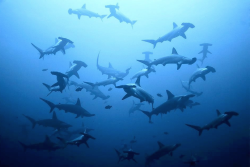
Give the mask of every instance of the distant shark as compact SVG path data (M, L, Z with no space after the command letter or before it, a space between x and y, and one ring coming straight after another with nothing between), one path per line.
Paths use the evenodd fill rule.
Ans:
M146 76L148 79L149 76L148 75L152 72L156 72L154 67L153 66L149 66L149 67L143 69L139 71L135 74L134 75L131 79L131 80L139 77Z
M144 60L150 63L151 62L153 61L148 57L152 54L154 53L147 51L141 53L145 55L145 59Z
M215 68L214 68L210 66L206 66L205 68L199 68L198 66L198 68L191 76L189 80L189 89L191 84L191 83L196 81L196 79L200 77L205 81L206 79L205 75L206 75L211 72L214 73L216 72Z
M129 70L132 68L128 68L125 73L121 72L117 70L112 67L111 63L109 63L109 67L104 67L99 65L98 60L99 62L99 55L98 53L97 62L97 67L100 72L101 70L102 75L104 74L108 75L108 78L112 77L116 78L120 78L121 79L125 77L129 74Z
M134 155L139 155L139 153L135 152L131 149L127 150L129 151L123 151L123 153L127 154L127 156L123 156L123 159L122 157L121 161L128 160L128 161L132 160L137 163L138 162L134 159Z
M77 15L79 20L81 17L82 16L88 16L89 18L94 17L98 18L98 16L101 20L107 15L100 15L97 13L95 13L91 11L86 9L86 5L85 3L82 7L82 8L77 9L73 10L70 8L68 11L68 12L71 16L72 13Z
M42 98L39 98L43 101L47 104L48 104L50 108L50 112L51 112L56 108L58 108L60 110L64 110L66 114L68 112L75 114L76 114L76 118L80 117L84 118L82 117L91 117L96 115L94 114L90 114L88 111L81 107L80 99L78 97L77 102L74 106L74 104L54 104L51 102Z
M52 119L47 119L39 120L37 121L30 117L23 114L23 116L27 118L32 124L32 128L34 128L36 124L46 127L51 127L59 130L62 129L68 129L69 127L73 127L72 126L64 122L59 120L57 117L55 112L53 112L53 114Z
M185 32L190 28L194 28L195 26L193 24L189 23L182 23L182 26L180 27L178 27L176 23L173 23L173 30L168 33L165 35L161 37L160 37L156 40L141 40L152 44L153 44L154 49L156 45L156 44L160 42L169 41L171 42L171 40L179 36L182 36L185 40L186 38Z
M62 92L65 88L67 84L68 81L67 81L63 78L67 78L67 80L68 80L68 76L59 72L52 71L51 74L56 76L57 78L57 82L51 86L50 86L47 84L43 83L43 84L50 92L47 96L51 94L53 92L61 91L59 92L63 93Z
M94 87L97 86L103 86L112 85L116 86L116 83L121 80L124 80L121 78L116 78L110 77L112 78L106 79L106 80L94 83L88 82L83 82L90 85Z
M151 166L149 165L155 161L153 160L158 160L162 157L168 154L172 155L171 156L173 155L173 151L177 149L177 148L181 146L181 144L175 144L170 146L166 146L162 144L162 143L158 141L159 149L155 152L152 154L148 156L146 156L146 159L145 166Z
M80 77L78 73L78 69L79 71L81 67L85 67L86 69L87 65L87 64L81 61L79 61L75 60L74 62L73 60L74 65L71 65L70 68L66 73L66 74L68 77L69 78L74 75L79 79L80 79Z
M39 48L32 43L31 42L32 46L33 46L39 51L40 55L39 59L43 58L45 56L43 55L47 55L54 54L54 56L57 52L61 50L63 53L64 55L65 53L65 49L64 47L69 43L73 44L74 43L70 40L66 38L58 37L58 39L59 39L57 43L45 50L43 50Z
M27 149L31 149L39 151L41 150L54 151L58 149L61 149L65 147L61 147L54 143L50 141L49 137L46 135L45 141L41 143L33 144L29 145L25 145L25 144L19 141L19 142L23 148L25 152Z
M158 66L156 65L162 64L164 66L167 64L176 64L177 66L177 70L179 70L181 68L182 64L187 64L191 65L196 62L197 58L194 58L196 57L190 59L190 58L185 57L178 54L175 48L172 49L172 54L168 56L163 57L155 60L149 63L148 61L142 60L136 60L138 61L150 67L150 66L154 65Z
M85 144L89 149L89 146L87 142L90 138L95 140L96 139L92 136L84 132L85 133L79 133L82 134L78 137L70 141L66 141L62 138L60 137L56 137L67 146L68 145L75 145L79 147L81 144Z
M79 84L73 81L70 81L69 84L69 86L73 85L77 87L81 87L87 90L86 91L86 92L90 92L91 95L95 95L94 96L93 100L97 98L98 97L102 99L103 100L105 100L109 98L111 96L107 96L102 93L104 92L101 92L97 86L94 86L94 87L90 85L85 83Z
M75 48L75 45L72 43L68 43L64 46L64 50L70 49L71 48ZM59 42L58 38L55 38L55 44Z
M179 109L182 111L186 108L186 103L189 99L190 98L196 96L192 94L187 95L175 96L170 92L171 91L166 90L168 96L168 100L159 106L153 109L152 112L151 112L140 110L141 111L146 115L149 117L149 123L152 123L151 119L152 115L165 114L166 114L172 110Z
M181 81L181 84L182 86L186 91L191 93L197 96L197 97L202 95L204 93L202 92L198 92L191 90L192 89L188 87L183 84L183 81Z
M118 163L125 158L125 154L124 156L123 151L122 153L116 149L113 150L115 150L117 155L118 155L119 161L118 159Z
M129 110L129 117L130 115L130 114L136 112L134 111L139 110L142 105L145 105L142 103L135 104L134 100L133 103L133 104Z
M204 125L206 126L201 127L188 124L185 124L188 126L198 131L199 132L199 136L201 135L203 130L208 130L212 128L213 128L217 129L218 127L219 126L225 123L226 124L230 127L232 125L229 123L229 119L233 118L232 117L232 116L236 116L240 115L236 112L232 111L225 112L224 114L221 114L219 110L215 110L217 111L217 115L218 117L214 120L208 124Z
M205 58L207 58L207 55L208 53L213 54L209 51L208 50L208 46L212 46L212 44L206 43L202 43L204 44L200 44L200 46L203 46L203 50L198 53L199 54L201 54L202 52L203 56L202 59L198 59L202 62L200 63L203 64Z
M120 23L123 22L130 24L131 24L131 25L133 29L133 25L138 21L134 20L131 20L120 12L119 10L119 6L118 3L115 5L106 5L105 8L109 8L110 12L110 15L106 18L114 17L120 21Z
M140 78L139 76L134 84L128 84L124 85L116 86L116 88L123 88L126 93L128 93L121 99L123 100L129 97L133 96L141 100L140 101L140 102L147 101L148 103L152 103L152 109L153 107L154 99L152 95L151 95L143 89L140 85Z

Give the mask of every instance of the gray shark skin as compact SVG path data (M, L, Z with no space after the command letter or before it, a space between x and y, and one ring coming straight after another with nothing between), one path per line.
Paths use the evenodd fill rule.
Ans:
M155 161L153 160L158 160L162 157L168 154L170 154L172 157L173 153L172 152L178 148L178 147L182 145L180 144L175 144L170 146L166 146L162 144L162 143L158 141L159 149L155 152L152 154L148 156L146 156L145 166L148 167L146 166L151 166L149 165Z
M232 117L232 116L236 116L240 115L238 113L234 111L230 111L226 112L223 114L221 114L219 110L216 110L217 114L218 117L214 120L208 124L204 125L206 126L201 127L188 124L185 124L188 126L198 131L199 132L199 136L201 135L203 130L208 130L212 128L213 128L217 129L218 127L219 126L225 123L227 125L230 127L232 125L229 123L229 119L233 118Z
M198 97L202 95L204 93L202 92L198 92L191 90L191 88L184 85L182 81L181 82L182 86L186 91L191 93L197 96Z
M79 84L73 81L70 81L69 85L71 85L69 86L73 85L77 87L81 87L87 90L86 91L86 92L90 92L91 95L95 95L94 96L93 100L97 98L98 97L102 99L103 100L105 100L109 98L111 96L107 96L102 93L97 86L94 87L90 85L85 83Z
M100 18L101 20L107 15L100 15L97 13L95 13L91 11L86 9L86 4L85 4L81 7L83 8L75 9L74 10L70 8L68 11L68 12L71 16L71 14L75 14L79 17L77 18L80 19L82 15L83 16L88 16L90 19L91 17Z
M155 67L150 66L147 68L145 68L137 72L131 79L131 80L139 77L145 76L146 78L150 77L148 75L152 72L156 72L154 68Z
M79 61L75 60L74 62L73 60L74 65L72 65L68 71L67 70L66 74L68 77L69 78L74 75L79 79L80 79L80 77L78 73L78 71L82 68L80 67L85 67L86 69L87 65L87 64L81 61Z
M70 40L66 38L58 37L58 39L59 39L57 43L45 50L43 50L36 46L32 43L31 43L33 47L35 47L38 51L40 54L39 60L40 59L44 57L44 55L48 55L53 54L55 55L57 52L61 50L63 53L64 54L65 54L65 50L64 47L69 43L73 44L74 43Z
M114 17L118 20L119 20L120 23L124 22L130 24L131 24L131 25L133 29L133 25L138 21L134 20L131 20L119 11L119 8L118 3L115 5L106 5L105 8L109 8L110 12L110 15L106 18Z
M51 92L46 96L50 95L53 91L54 92L60 91L62 94L62 92L65 88L67 84L68 78L68 76L59 72L52 71L51 74L57 76L57 82L51 86L50 86L47 84L43 83L43 85ZM67 78L67 82L65 79L63 78Z
M107 79L103 81L97 82L95 84L90 82L83 82L90 85L93 87L98 86L103 86L112 85L116 86L116 83L121 80L124 80L121 78L112 78L114 77Z
M190 98L196 96L192 94L187 95L175 96L170 92L171 91L166 90L168 96L168 100L159 106L153 109L152 112L151 112L140 110L141 111L146 115L149 117L149 123L154 123L151 120L152 115L166 114L172 110L180 109L182 112L186 107L186 103L189 99Z
M194 28L195 26L193 24L189 23L182 23L182 26L180 27L178 27L176 23L173 23L173 30L168 33L165 35L161 37L160 37L156 40L143 40L141 41L147 42L153 44L154 49L155 48L157 43L167 41L171 42L171 40L179 36L182 36L185 40L186 38L185 32L190 28Z
M82 117L91 117L96 115L94 114L90 114L88 111L81 107L80 99L78 97L77 102L74 106L74 104L54 104L51 102L42 98L39 98L43 101L47 104L48 104L51 109L50 108L50 112L51 112L56 108L60 110L64 110L66 114L68 112L75 114L76 114L76 118L80 117L84 118Z
M148 57L152 54L154 53L147 51L141 53L145 55L145 59L144 60L150 63L151 62L153 61Z
M82 135L70 141L65 141L63 138L57 137L59 140L65 144L65 146L70 145L77 145L78 147L82 144L84 144L89 148L88 142L87 144L88 139L95 139L93 140L97 139L93 137L85 132L83 133L79 133Z
M142 60L136 60L150 67L153 65L154 65L158 66L156 65L162 64L164 66L167 64L176 64L177 66L177 70L179 70L181 68L182 64L186 64L191 65L196 62L197 58L195 58L195 57L191 59L184 56L179 55L174 47L172 50L172 54L168 56L163 57L155 60L150 63L146 61Z
M102 76L103 74L108 75L108 78L112 77L111 76L115 78L119 78L122 79L128 75L131 68L128 68L125 73L121 72L117 70L112 67L111 63L109 63L109 67L104 67L99 65L98 60L99 62L99 54L100 54L99 52L97 59L97 67L100 72L101 70Z
M208 50L208 46L212 46L213 45L208 43L204 43L199 45L204 47L203 48L202 51L201 51L197 54L201 54L202 52L203 55L204 56L200 59L199 60L201 61L201 65L202 65L205 59L206 57L207 59L207 55L208 53L213 54Z
M134 159L134 155L138 155L140 154L135 152L131 149L127 150L129 151L123 151L123 153L127 154L127 156L123 156L123 159L122 157L121 161L128 160L128 161L132 160L137 163L138 162Z
M189 100L185 102L185 105L191 108L195 106L197 106L201 104L197 102L195 102L191 101L193 100Z
M201 78L202 78L205 82L206 78L205 76L209 73L211 72L214 73L217 71L212 67L210 66L206 66L205 68L198 68L191 76L189 80L189 89L191 84L191 83L196 81L196 79L200 77Z
M71 48L75 48L75 45L72 43L68 43L64 46L64 50L67 50ZM56 37L55 40L55 44L59 42L59 41Z
M59 130L62 129L68 129L68 128L73 126L71 125L70 125L62 121L58 120L58 119L55 112L53 112L53 114L52 119L47 119L39 120L37 121L30 117L23 114L23 116L27 118L32 124L32 127L33 129L36 125L37 124L41 126L47 127L51 127Z
M152 95L151 95L143 89L140 85L140 77L138 77L135 83L118 86L115 87L118 88L123 88L126 93L128 93L121 99L123 100L131 96L133 96L141 100L140 101L140 102L147 101L149 104L152 103L152 109L153 107L154 99Z
M46 135L45 141L41 143L33 144L29 145L25 145L25 144L19 141L19 142L23 148L25 152L27 149L31 149L39 151L41 150L54 151L58 149L62 149L65 147L61 147L54 143L50 141L49 137Z
M131 114L140 109L141 106L145 104L141 103L135 104L134 100L133 103L133 104L129 110L129 117L130 115Z

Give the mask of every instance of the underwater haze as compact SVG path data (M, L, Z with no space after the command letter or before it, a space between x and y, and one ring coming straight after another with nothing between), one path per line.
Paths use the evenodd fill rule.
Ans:
M204 0L98 0L14 0L0 0L0 74L1 78L0 89L0 166L11 167L41 167L45 166L104 167L139 167L144 166L161 167L165 166L178 167L248 167L250 163L250 72L250 0L222 0L218 1ZM143 52L152 52L149 56L151 61L147 61Z

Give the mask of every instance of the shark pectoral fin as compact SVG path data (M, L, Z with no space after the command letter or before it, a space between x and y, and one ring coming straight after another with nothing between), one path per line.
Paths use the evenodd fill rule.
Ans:
M122 99L123 100L131 96L130 94L126 94Z
M84 143L89 149L89 146L87 142L84 142Z
M144 75L148 78L148 74Z
M182 36L185 40L186 38L186 37L185 33L183 33L179 35Z
M203 76L200 77L205 81L206 81L206 78L204 74Z
M80 79L79 74L77 72L73 74L75 75L78 79Z
M173 28L174 30L177 26L178 27L176 23L174 21L173 24Z
M180 63L182 62L178 63L177 64L177 70L179 70L180 69L182 64Z
M78 13L78 19L82 18L81 17L80 13L79 15Z
M229 121L227 121L229 120L225 121L225 125L226 123L230 128L231 126L231 125Z
M61 50L64 55L65 53L65 49L63 47Z
M109 18L113 16L111 13L107 18Z

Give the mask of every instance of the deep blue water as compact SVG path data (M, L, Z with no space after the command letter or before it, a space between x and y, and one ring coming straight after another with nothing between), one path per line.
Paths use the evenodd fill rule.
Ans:
M151 165L156 167L165 166L184 167L190 165L182 163L194 156L201 161L195 166L208 167L245 167L249 166L250 151L250 106L249 84L250 40L250 2L246 0L239 1L235 0L227 1L167 0L148 1L138 0L123 0L117 1L111 0L100 1L94 0L73 0L46 0L42 1L32 0L0 0L0 74L1 78L0 87L0 158L1 164L12 166L85 166L89 167L100 166L144 166L145 160L145 154L151 154L158 149L157 140L166 145L181 143L180 147L173 152L173 156L166 155ZM122 89L117 89L112 85L98 87L106 95L110 95L110 99L104 100L99 98L92 100L94 96L84 90L76 92L74 87L67 88L62 93L56 92L46 97L49 92L41 83L52 84L56 82L55 76L51 75L49 71L58 71L64 73L69 69L69 63L78 60L85 62L88 66L79 70L80 79L73 76L69 79L78 83L85 81L93 83L107 79L107 75L102 75L96 66L97 55L100 51L99 64L108 68L109 61L115 69L123 72L131 66L130 74L116 84L119 85L136 82L131 77L145 66L137 61L145 58L142 52L147 51L153 52L150 58L154 60L171 54L173 46L179 54L190 58L195 57L199 59L203 56L197 53L202 50L201 43L211 43L208 56L204 61L202 68L208 65L216 68L216 73L209 73L204 81L200 78L191 85L193 89L204 93L200 96L191 99L202 104L191 108L187 107L183 113L178 109L169 113L152 117L153 124L148 124L148 119L141 111L137 111L129 116L128 112L134 101L139 104L139 99L132 97L122 100L125 93ZM24 151L18 141L28 144L43 142L46 135L51 135L55 129L37 126L33 130L30 123L22 114L28 115L36 120L52 118L47 105L38 98L44 98L54 103L65 103L62 97L80 98L83 108L96 115L92 117L76 118L73 114L55 109L58 119L72 125L69 130L80 129L83 122L86 127L95 129L89 133L97 139L88 141L89 149L84 144L79 147L75 146L68 146L64 149L53 152L30 150ZM149 74L149 78L141 77L141 86L155 97L154 107L158 106L167 100L166 90L170 90L175 95L189 94L181 87L180 80L188 81L191 74L202 64L198 61L192 65L182 65L181 69L176 70L176 65L156 66L156 73ZM118 2L122 13L132 20L137 20L132 29L131 24L121 23L113 17L101 19L82 16L80 21L75 14L69 15L68 8L76 9L85 4L87 9L97 13L109 15L109 11L104 5L114 5ZM229 111L236 111L240 116L230 118L231 128L224 124L215 129L205 130L200 137L197 132L184 124L203 126L216 118L216 108L222 112ZM75 48L68 49L65 54L59 51L56 55L45 55L44 59L39 59L38 51L30 44L33 43L44 49L54 44L54 39L61 36L74 41ZM179 26L186 22L194 24L195 28L186 30L187 40L180 36L169 42L158 43L154 50L151 44L141 41L145 39L157 39L173 29L173 21ZM126 144L141 155L134 156L138 163L126 160L117 164L118 158L114 150L122 148L122 144ZM151 105L144 101L141 109L151 111ZM51 141L60 144L55 136L51 136ZM21 127L27 123L27 134ZM129 144L135 135L137 143ZM109 111L104 108L108 104L113 106ZM164 97L158 97L156 93L161 93ZM186 156L182 159L178 158L181 154ZM162 133L168 131L168 136ZM112 87L112 91L107 90Z

